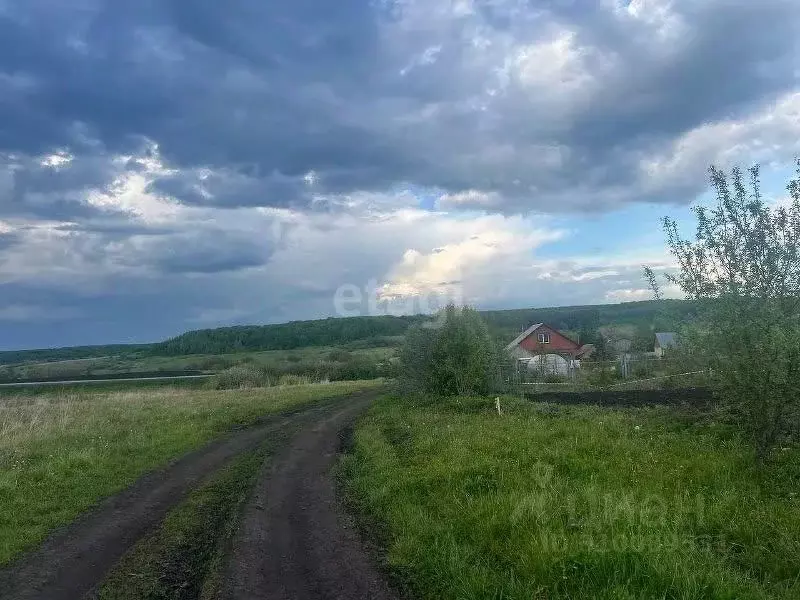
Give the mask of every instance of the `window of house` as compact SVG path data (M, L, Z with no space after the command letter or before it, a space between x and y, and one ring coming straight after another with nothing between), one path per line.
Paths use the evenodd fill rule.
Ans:
M550 342L550 337L549 333L539 333L538 335L538 339L539 343L545 344L549 344Z

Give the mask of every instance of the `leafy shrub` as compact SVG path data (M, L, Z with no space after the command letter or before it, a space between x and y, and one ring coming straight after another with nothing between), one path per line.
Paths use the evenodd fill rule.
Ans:
M214 356L203 359L199 365L198 364L200 370L211 371L218 371L229 368L234 365L233 361L227 358L219 356Z
M350 361L353 357L352 353L347 350L338 348L331 350L328 354L328 360L335 362L346 362Z
M631 374L634 379L643 379L651 377L653 374L653 366L646 360L642 360L634 363L631 369Z
M314 383L319 383L320 381L313 378L309 376L304 376L289 374L282 374L278 380L277 385L283 386L287 386L304 385Z
M753 445L758 462L762 463L785 441L799 429L800 399L800 164L798 160L798 178L788 184L790 200L786 206L772 207L761 197L758 167L751 168L748 183L739 169L734 169L730 177L716 168L711 168L711 179L718 201L715 207L693 209L698 222L694 242L681 238L676 221L666 217L664 224L669 249L678 261L679 269L667 278L700 306L700 317L684 332L683 345L698 364L709 370L719 397L738 418L738 423ZM653 271L645 268L645 275L658 298L660 294Z
M335 381L360 380L375 379L381 376L379 370L378 363L363 359L355 359L345 363L340 363L332 366L330 372L330 380Z
M396 358L382 361L377 364L378 374L379 377L391 379L396 379L400 377L402 372L400 361Z
M586 374L586 383L594 387L601 388L606 388L618 382L622 378L616 365L607 365L602 363L597 365Z
M399 346L402 342L402 336L375 336L360 340L356 340L342 345L342 347L351 350L359 350L375 348L394 347Z
M458 308L450 304L435 322L410 329L406 336L406 342L401 352L402 381L408 388L446 396L457 395L484 394L490 390L497 368L495 348L487 328L477 311L468 307Z
M248 365L238 365L229 368L211 378L208 385L213 389L242 389L264 387L269 387L275 381L276 377L271 377L269 372L265 368Z
M329 373L331 368L331 364L324 361L314 360L303 360L285 366L282 370L282 373L301 376L315 376L317 377L324 373Z

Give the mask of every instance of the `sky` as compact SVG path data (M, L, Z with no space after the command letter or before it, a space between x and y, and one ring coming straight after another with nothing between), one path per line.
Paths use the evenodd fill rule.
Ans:
M641 273L643 263L662 273L672 268L658 220L668 214L690 227L690 206L709 201L707 168L760 165L769 199L780 202L800 148L800 7L796 0L336 0L193 0L24 0L0 0L0 349L156 341L191 329L314 318L434 310L444 297L487 309L617 302L649 298Z

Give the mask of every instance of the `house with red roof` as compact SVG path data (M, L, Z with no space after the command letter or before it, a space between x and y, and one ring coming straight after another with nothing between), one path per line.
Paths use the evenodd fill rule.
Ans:
M594 349L592 345L581 345L549 325L542 323L537 323L527 328L510 343L506 347L506 351L529 370L536 370L550 374L567 375L574 369L580 367L580 359L589 356Z

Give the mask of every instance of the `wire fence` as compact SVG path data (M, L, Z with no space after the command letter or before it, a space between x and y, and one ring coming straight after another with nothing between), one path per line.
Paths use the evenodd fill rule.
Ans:
M682 359L672 358L661 358L650 355L625 354L613 360L589 360L579 361L566 357L549 357L532 360L511 360L501 365L498 375L498 387L505 391L523 390L590 389L627 389L663 387L692 387L704 385L708 372Z

